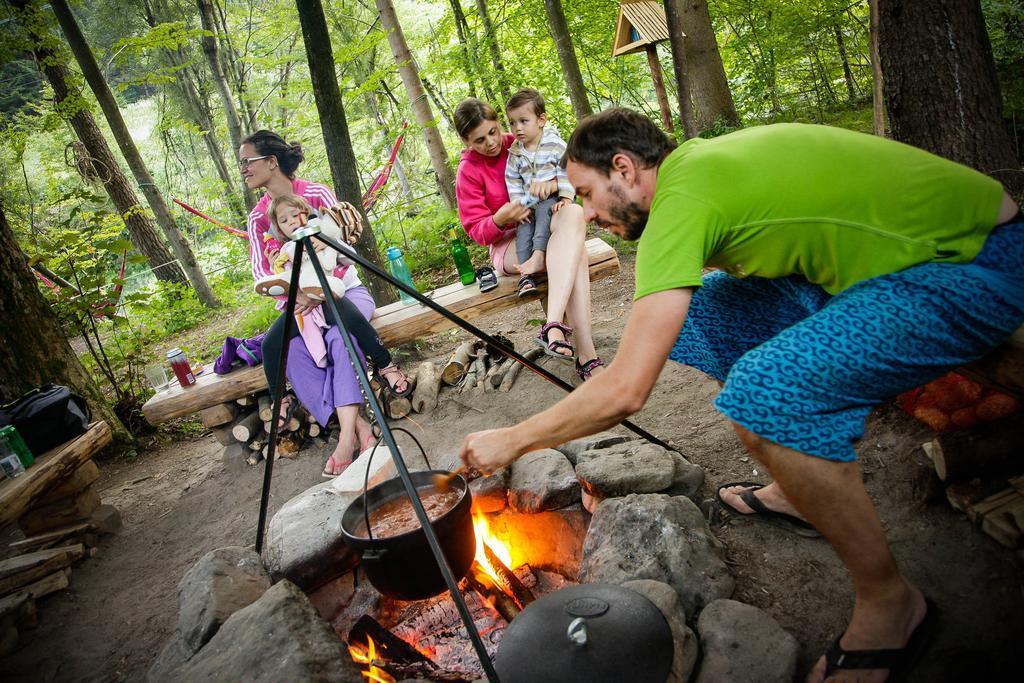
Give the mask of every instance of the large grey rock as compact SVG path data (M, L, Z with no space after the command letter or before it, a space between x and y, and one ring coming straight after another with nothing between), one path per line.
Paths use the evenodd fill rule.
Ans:
M581 452L602 449L636 439L636 437L628 435L616 434L606 431L568 442L556 447L570 462L574 467L577 463L577 459Z
M177 680L173 674L181 666L191 657L192 652L175 634L168 642L151 666L146 675L146 683L160 683Z
M299 588L286 580L271 587L257 602L233 614L211 640L186 663L173 673L172 678L179 681L245 681L249 683L278 683L282 681L304 681L330 683L357 683L363 680L358 668L351 660L342 641L320 617Z
M575 471L583 491L592 496L600 498L623 496L632 493L652 493L665 490L672 485L675 471L675 463L669 451L656 445L643 442L630 442L609 448L581 453Z
M259 556L251 549L239 547L224 547L209 552L198 560L186 573L179 583L177 591L179 610L178 614L177 635L190 654L199 650L232 614L254 602L270 587L271 581L261 563Z
M693 632L686 624L687 617L679 599L678 593L670 586L659 581L647 580L628 581L622 585L643 595L655 605L664 616L672 632L674 651L672 666L667 683L685 683L689 680L698 656L697 639Z
M473 501L473 507L475 511L485 513L499 512L507 506L507 491L510 472L510 467L501 467L489 476L479 477L470 482L470 490Z
M797 639L787 632L770 616L758 608L731 600L722 599L713 601L701 612L697 626L704 655L696 683L718 683L732 681L747 683L789 683L795 679L799 646Z
M584 546L584 554L580 575L583 582L603 582L619 584L636 579L653 579L669 584L677 591L688 614L695 614L706 604L716 599L730 597L734 588L734 581L724 562L722 548L710 532L700 511L690 499L659 494L634 494L620 498L610 498L600 503L592 519Z
M669 454L672 458L674 463L674 472L671 486L662 492L668 495L684 496L699 504L698 492L704 481L705 475L703 469L689 461L682 455L676 452L670 451Z
M571 505L580 501L580 487L572 466L563 454L553 449L543 449L537 451L529 452L513 463L509 480L508 503L513 510L520 512L538 512L553 510Z
M287 502L274 516L268 525L262 557L264 565L274 580L286 578L306 591L311 591L349 570L358 563L358 557L346 547L341 532L341 519L350 502L358 496L358 492L336 490L333 481L327 481L310 488Z

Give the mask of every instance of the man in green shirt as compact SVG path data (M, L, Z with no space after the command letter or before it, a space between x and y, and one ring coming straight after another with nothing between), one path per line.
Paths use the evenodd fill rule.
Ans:
M905 664L905 655L929 612L923 595L900 574L886 543L881 524L863 486L853 448L870 408L903 390L918 386L994 348L1024 321L1024 219L998 183L973 170L890 140L819 126L783 124L753 128L711 140L690 140L677 149L645 116L615 108L585 120L571 136L564 161L588 219L627 239L638 239L635 301L614 363L555 406L513 427L470 434L461 449L464 462L490 471L530 452L612 427L642 408L667 358L691 365L725 382L715 404L732 422L743 444L775 479L770 485L729 485L719 490L720 500L735 512L778 521L807 536L819 532L833 545L852 577L857 600L849 626L807 679L882 681ZM702 269L711 266L721 270L701 277Z

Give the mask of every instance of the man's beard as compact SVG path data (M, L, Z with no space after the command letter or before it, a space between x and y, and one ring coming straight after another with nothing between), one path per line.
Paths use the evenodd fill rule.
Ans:
M624 192L617 184L613 184L609 187L611 192L619 202L609 208L610 217L623 228L622 238L631 241L637 240L641 237L649 217L649 212L642 209L636 202L628 201Z

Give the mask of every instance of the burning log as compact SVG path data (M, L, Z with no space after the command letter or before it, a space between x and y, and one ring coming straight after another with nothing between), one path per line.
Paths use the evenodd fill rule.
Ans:
M533 592L522 583L512 570L505 565L490 548L485 542L483 546L485 560L496 576L498 585L510 596L521 609L536 599Z
M521 611L515 600L502 589L478 562L474 561L466 578L467 583L480 597L486 603L494 608L509 624Z
M382 626L371 616L367 614L360 617L350 630L348 636L348 642L366 643L371 637L377 645L380 652L389 662L402 663L425 663L431 668L436 669L437 665L415 648Z

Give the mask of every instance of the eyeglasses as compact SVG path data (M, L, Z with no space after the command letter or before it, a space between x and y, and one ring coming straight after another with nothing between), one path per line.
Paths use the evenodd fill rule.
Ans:
M263 156L250 157L246 157L240 158L238 163L240 168L243 169L247 168L250 164L256 161L268 158L273 155L261 155Z

